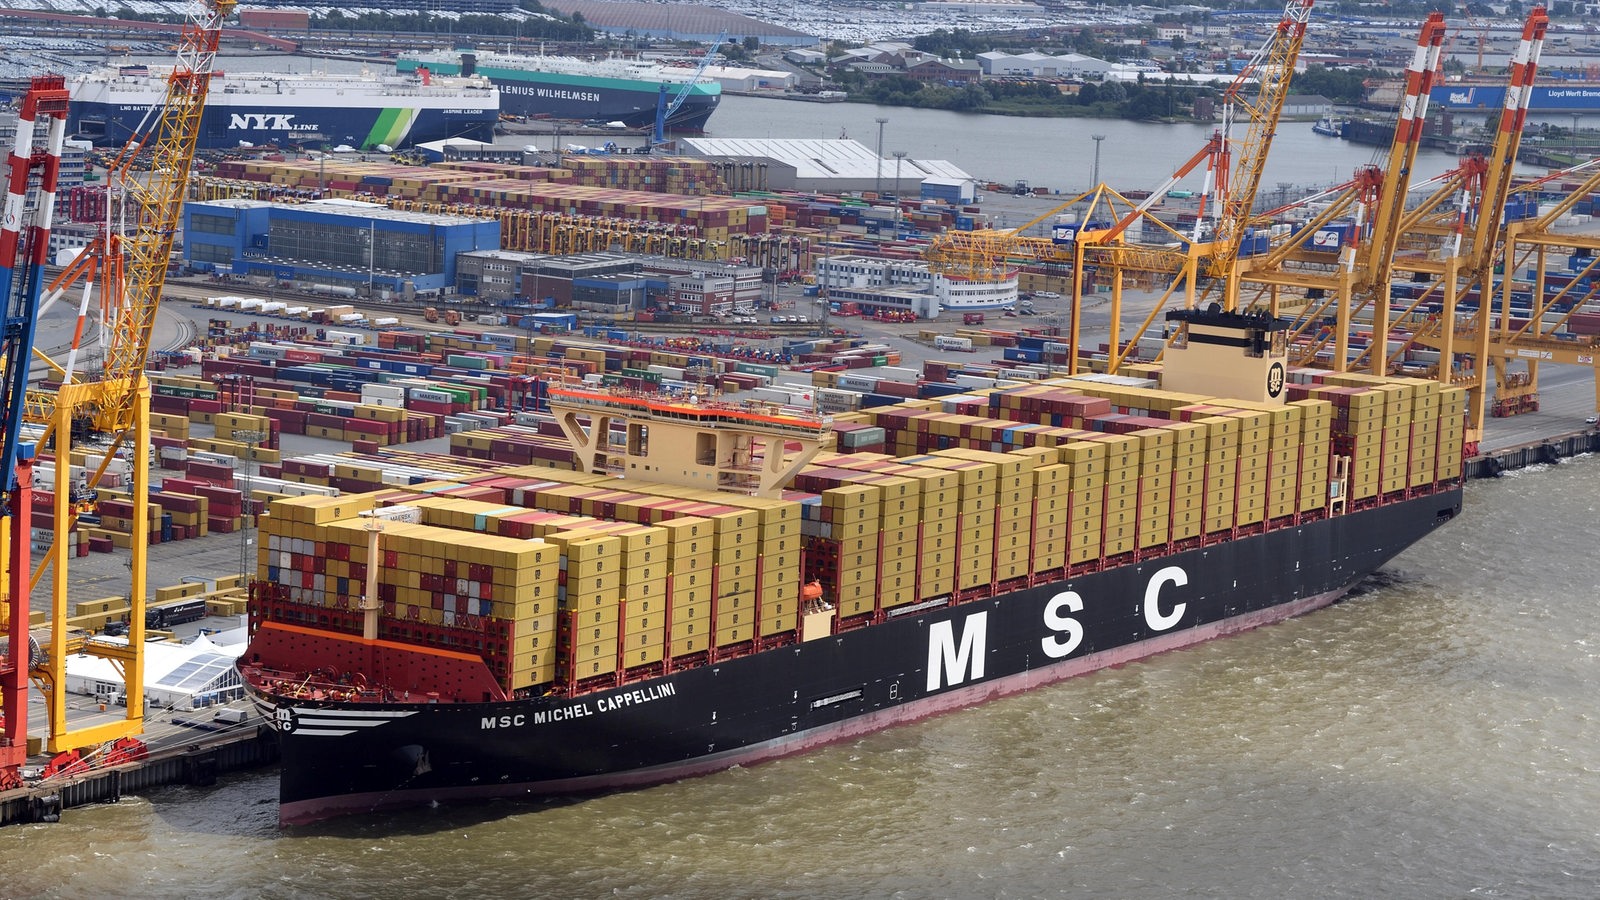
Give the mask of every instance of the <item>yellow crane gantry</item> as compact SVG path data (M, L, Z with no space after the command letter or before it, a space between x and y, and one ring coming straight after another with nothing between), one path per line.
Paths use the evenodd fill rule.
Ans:
M1187 307L1195 305L1198 281L1207 279L1206 291L1220 290L1224 308L1236 309L1238 296L1233 277L1243 241L1253 221L1251 214L1308 23L1313 0L1289 0L1272 34L1226 91L1221 129L1159 191L1117 218L1115 224L1103 230L1082 230L1067 244L1022 233L1054 214L1086 201L1092 213L1103 201L1111 209L1113 199L1132 207L1125 198L1101 185L1014 229L947 232L935 240L926 255L931 265L946 276L969 280L992 280L1005 277L1018 265L1041 262L1070 266L1072 295L1068 366L1076 372L1079 362L1079 319L1085 275L1092 270L1108 275L1112 290L1111 370L1127 353L1118 333L1123 272L1151 272L1170 279L1167 292L1137 332L1147 331L1166 299L1182 286ZM1207 240L1200 240L1199 222L1193 235L1182 235L1147 213L1171 185L1205 161L1215 187L1217 216ZM1245 135L1236 142L1230 133L1242 114L1248 121ZM1142 239L1136 243L1127 239L1136 224ZM1155 231L1155 242L1142 235L1146 229Z
M1584 366L1591 370L1595 386L1595 410L1600 408L1600 289L1600 235L1563 231L1558 226L1581 201L1600 189L1600 158L1515 186L1525 199L1506 217L1499 288L1490 321L1489 360L1494 379L1495 401L1488 411L1492 416L1507 416L1537 410L1541 363ZM1577 177L1581 182L1561 184L1562 198L1536 213L1535 196L1552 182ZM1529 307L1524 311L1512 311L1508 298L1525 292ZM1552 256L1566 256L1565 267L1552 266ZM1514 372L1511 363L1520 361L1526 369Z
M181 29L175 63L168 76L165 101L123 149L107 175L125 190L124 212L132 218L120 236L108 227L77 264L52 284L48 304L79 279L101 273L99 318L105 350L103 371L90 378L76 371L77 339L64 365L36 352L62 383L54 392L29 392L28 418L47 425L41 447L52 445L56 460L53 516L58 536L32 576L33 587L53 568L49 648L45 660L32 671L47 698L51 752L72 750L138 734L142 729L144 613L149 536L147 467L150 455L149 412L150 388L144 370L192 164L223 25L237 0L204 0ZM62 538L76 514L69 501L74 489L70 475L75 425L110 436L88 481L91 488L100 480L120 446L131 448L130 622L126 645L69 636L67 627L68 545ZM78 651L107 658L122 670L128 702L124 719L69 731L66 721L65 659ZM93 284L83 283L85 306Z

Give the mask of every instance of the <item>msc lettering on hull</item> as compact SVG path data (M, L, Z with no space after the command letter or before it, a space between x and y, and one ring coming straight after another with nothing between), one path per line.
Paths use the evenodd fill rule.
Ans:
M597 697L593 702L586 701L534 712L530 715L522 714L509 714L494 716L480 717L480 730L491 730L522 727L527 724L539 725L565 721L612 711L650 702L675 695L677 686L668 682Z
M929 693L984 677L988 618L985 610L965 616L957 639L955 619L930 624L926 688ZM1085 611L1085 600L1076 591L1068 590L1057 594L1046 603L1042 616L1045 633L1040 639L1041 651L1050 659L1063 659L1073 654L1084 643L1085 627L1074 615ZM1180 601L1163 606L1162 591L1168 585L1179 588L1187 586L1189 579L1182 567L1167 566L1154 573L1146 585L1141 608L1146 623L1153 632L1166 632L1178 626L1187 612L1187 604Z

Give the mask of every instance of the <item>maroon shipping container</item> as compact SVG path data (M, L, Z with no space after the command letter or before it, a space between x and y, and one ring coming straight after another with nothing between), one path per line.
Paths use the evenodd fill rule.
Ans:
M190 399L163 395L154 395L151 397L150 408L152 413L187 416L189 412Z
M198 460L187 460L184 470L189 479L217 486L231 487L234 482L234 471L232 467L224 465L205 462Z

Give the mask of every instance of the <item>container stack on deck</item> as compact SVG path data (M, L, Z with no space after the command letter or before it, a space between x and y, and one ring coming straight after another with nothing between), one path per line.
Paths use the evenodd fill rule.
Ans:
M414 640L447 649L475 649L495 656L492 668L512 690L559 681L572 683L678 659L703 659L713 647L749 646L760 636L791 635L799 625L800 508L794 501L764 500L642 484L649 493L612 490L605 477L566 472L558 481L538 474L500 472L460 484L439 482L355 497L285 499L263 522L262 572L278 590L292 621L352 621L368 573L367 524L359 515L379 505L403 505L417 510L417 522L383 522L378 597L382 604L379 635ZM470 550L460 547L461 532L475 532ZM606 511L608 519L577 511Z
M847 630L953 598L971 599L1327 516L1335 455L1352 460L1341 498L1360 506L1408 497L1460 478L1465 392L1413 379L1298 373L1288 405L1274 406L1164 391L1135 378L1075 378L922 401L857 414L855 425L884 430L888 453L820 453L779 498L763 499L530 466L462 473L355 497L276 500L266 521L259 574L274 587L265 615L358 631L367 531L359 512L384 505L416 508L417 524L385 524L379 580L380 636L483 655L507 690L574 691L797 641L804 584L815 581Z

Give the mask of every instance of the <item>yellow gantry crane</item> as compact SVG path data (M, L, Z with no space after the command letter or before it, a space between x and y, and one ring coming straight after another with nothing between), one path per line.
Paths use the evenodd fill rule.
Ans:
M936 269L951 277L969 280L993 280L1006 277L1019 265L1041 262L1060 264L1072 273L1072 315L1068 339L1070 367L1075 372L1079 363L1079 314L1086 275L1092 272L1111 283L1111 355L1106 368L1114 370L1138 336L1150 328L1166 299L1182 288L1187 307L1214 293L1226 310L1238 308L1235 274L1243 242L1253 222L1252 210L1309 20L1312 0L1288 0L1280 21L1224 95L1222 126L1213 138L1148 199L1115 219L1115 224L1101 230L1082 229L1066 243L1024 236L1023 232L1054 214L1086 201L1093 210L1114 208L1113 200L1132 205L1102 185L1015 229L944 233L932 243L927 258ZM1214 179L1215 215L1203 236L1199 221L1194 234L1180 234L1147 213L1171 185L1198 167L1205 161L1208 180ZM1168 291L1126 346L1121 340L1119 325L1123 272L1150 272L1169 279ZM1247 121L1244 137L1235 139L1231 133L1242 115ZM1211 196L1212 184L1200 195ZM1129 240L1136 230L1141 239Z
M79 333L64 365L37 353L61 384L54 392L28 392L27 417L47 426L40 447L52 447L55 457L54 514L58 537L32 576L32 588L52 569L51 639L44 662L32 671L48 699L51 752L72 750L138 734L142 729L144 613L149 536L147 467L150 456L149 412L150 386L143 374L184 199L223 24L235 6L235 0L204 0L181 29L176 61L168 77L166 98L125 146L107 175L124 190L123 215L129 220L119 236L108 228L77 264L52 283L47 305L79 280L101 274L99 314L105 356L103 370L97 374L76 372L78 347L93 283L84 281ZM88 480L91 488L100 480L119 448L129 448L132 514L130 574L130 626L126 645L69 636L67 625L68 545L62 538L73 519L71 465L74 435L87 429L110 438ZM122 669L128 699L126 719L68 731L66 720L64 662L70 654L82 652L107 658Z
M1595 410L1600 411L1600 235L1557 232L1556 223L1571 212L1577 203L1600 189L1600 160L1591 160L1583 167L1595 169L1576 188L1535 218L1507 222L1503 277L1507 285L1526 282L1532 302L1522 321L1502 315L1497 318L1491 340L1496 382L1496 400L1490 412L1495 415L1509 415L1537 409L1540 365L1544 363L1588 366L1595 381ZM1523 187L1531 191L1538 183L1574 174L1570 169ZM1508 363L1518 359L1527 367L1524 373L1508 372ZM1566 267L1552 267L1552 255L1567 258ZM1517 272L1527 273L1522 281L1516 281Z

